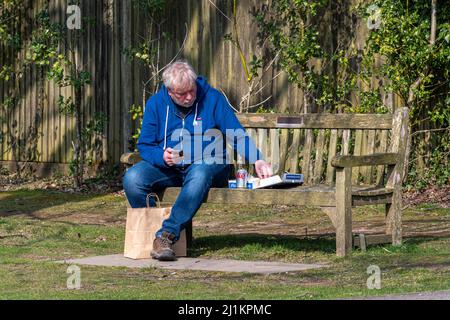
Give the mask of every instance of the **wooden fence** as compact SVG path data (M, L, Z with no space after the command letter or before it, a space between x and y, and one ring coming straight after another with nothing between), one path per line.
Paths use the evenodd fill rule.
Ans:
M112 0L80 0L80 6L83 17L91 17L94 23L87 26L87 32L79 49L80 61L92 75L93 83L85 90L84 111L85 123L94 118L95 113L102 112L107 115L108 121L103 133L92 138L88 157L94 166L102 162L117 164L121 154L129 148L130 132L136 128L136 122L132 121L128 110L132 104L142 104L144 83L149 77L148 71L138 62L131 62L124 56L124 48L138 41L145 34L143 18L136 8L129 5L131 0L116 1ZM182 46L183 39L187 36L185 45L181 52L181 57L188 59L200 74L205 75L213 86L226 92L232 104L237 106L247 87L243 69L237 51L230 42L224 40L224 35L233 31L231 23L220 11L231 17L231 0L187 0L172 2L165 15L167 18L161 27L172 36L169 40L162 42L160 64L164 65L172 59ZM0 144L0 161L28 161L32 152L32 162L66 164L72 159L72 141L75 137L74 120L58 111L57 102L59 95L70 96L69 89L60 89L33 66L24 75L19 81L20 91L20 102L16 109L8 114L3 111L0 116L6 119L1 128L3 133L12 127L11 137L18 139L18 148L11 148L11 139L5 134ZM359 130L350 137L346 131L334 130L329 132L321 131L319 135L311 130L291 132L282 129L280 140L281 169L298 170L300 162L311 161L300 156L303 149L320 150L327 145L329 150L334 150L341 139L350 139L357 155L376 150L383 151L387 142L383 132ZM279 112L301 113L306 112L319 112L324 110L304 110L302 91L289 84L286 75L282 74L255 98L254 103L271 96L265 106ZM354 23L351 17L343 15L336 24L323 24L322 36L324 44L331 50L339 37L349 37L347 45L362 48L367 31L361 21ZM241 41L244 51L250 58L257 46L257 30L249 11L262 4L259 0L239 1L238 15ZM24 0L28 8L21 27L23 39L30 40L34 16L45 6L46 0ZM49 11L52 20L65 25L68 0L49 0ZM0 54L0 66L12 61L20 64L25 56L29 42L25 41L25 47L16 57L2 47ZM11 88L11 84L0 81L0 104L4 100ZM330 158L335 150L323 154L319 152L310 160L320 163ZM330 6L342 6L341 10L346 11L356 0L347 0L339 4L331 2ZM270 80L279 70L269 70L264 80ZM386 94L387 104L394 109L396 101ZM35 148L27 149L34 137ZM352 28L352 38L344 26ZM371 85L376 87L378 83L375 78ZM353 97L354 103L358 103L357 98ZM310 176L320 176L313 172Z

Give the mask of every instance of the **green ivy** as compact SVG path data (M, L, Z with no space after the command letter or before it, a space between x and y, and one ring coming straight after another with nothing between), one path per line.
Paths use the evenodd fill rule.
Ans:
M133 104L129 111L129 113L131 113L133 121L134 120L138 120L139 123L136 129L136 131L132 136L133 142L133 146L136 146L138 140L140 136L142 123L143 121L143 116L144 112L143 111L143 107L140 105Z
M404 104L410 108L410 118L413 132L431 129L442 129L433 132L426 141L424 133L414 136L411 154L411 160L408 178L408 184L421 188L430 183L442 184L450 182L450 176L448 168L450 148L450 144L448 139L450 122L450 1L437 1L437 21L436 40L434 45L430 45L431 21L431 0L423 1L393 0L373 0L367 4L357 7L360 15L368 19L368 5L376 5L380 10L380 23L379 27L370 31L364 52L363 63L367 77L378 76L390 80L385 90L393 92L402 98ZM363 102L377 106L382 106L381 98L366 96ZM381 57L385 63L377 65L372 62L377 57ZM417 167L417 159L421 159L425 166Z
M46 8L38 13L36 17L36 25L32 34L32 40L27 55L28 61L47 70L47 78L57 84L61 88L70 86L75 94L69 97L59 96L57 103L60 113L74 118L76 122L76 131L74 143L74 157L70 163L70 171L74 179L75 186L78 187L83 183L84 164L90 164L86 160L85 156L88 151L88 142L94 134L102 134L106 121L106 116L102 113L97 113L89 122L85 123L82 99L83 92L87 85L92 84L91 74L80 65L77 65L73 54L75 51L78 43L82 40L88 26L96 22L90 17L83 17L83 23L84 29L78 30L68 30L64 25L53 22L50 18L48 8ZM78 4L78 1L71 1L70 4Z

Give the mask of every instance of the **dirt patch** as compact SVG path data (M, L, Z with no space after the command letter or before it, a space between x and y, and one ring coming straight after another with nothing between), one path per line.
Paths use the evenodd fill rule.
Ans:
M450 270L450 263L428 263L420 262L422 263L408 264L404 264L400 267L403 269L408 269L423 268L431 270L439 271L443 271Z
M413 191L405 192L404 199L405 205L409 207L421 204L428 203L432 203L437 205L443 208L450 208L450 185L441 187L431 186L426 189L419 191Z
M2 175L0 173L0 191L13 191L22 189L39 190L48 190L59 191L69 193L92 194L92 193L101 194L119 192L123 189L120 175L113 175L105 177L96 178L96 177L85 179L84 183L81 187L77 188L74 187L73 179L69 177L65 176L49 178L39 178L28 176L20 177L16 174Z
M35 219L75 224L94 225L108 226L113 225L121 225L125 226L126 220L126 216L108 216L108 213L104 212L95 213L77 212L65 213L57 214L46 212L37 212L30 215Z

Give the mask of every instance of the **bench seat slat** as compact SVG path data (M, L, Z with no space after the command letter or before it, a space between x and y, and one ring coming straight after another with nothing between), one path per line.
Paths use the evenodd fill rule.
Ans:
M290 189L260 189L254 190L219 188L211 188L205 202L212 203L220 203L225 204L229 203L240 204L275 204L296 205L301 204L306 205L335 206L334 187L322 186L304 186ZM162 196L162 201L173 202L175 201L181 188L167 188Z
M205 202L210 203L254 204L297 205L305 205L329 207L335 206L335 187L326 185L317 185L313 186L303 186L287 189L260 189L254 190L219 188L211 188ZM359 198L364 197L372 197L377 198L381 197L390 198L393 191L392 189L375 187L366 187L356 186L352 188L352 194ZM181 189L182 188L167 188L161 195L161 200L167 202L173 203L176 199Z

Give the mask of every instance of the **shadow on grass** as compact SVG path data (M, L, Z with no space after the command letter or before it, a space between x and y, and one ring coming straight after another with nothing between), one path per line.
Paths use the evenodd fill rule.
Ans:
M47 220L43 218L37 218L34 214L39 211L62 205L71 205L92 200L105 195L99 194L73 194L56 191L38 190L28 190L24 189L19 191L4 192L4 196L0 195L0 217L10 217L20 215L25 215L35 219L43 220ZM52 219L64 217L80 213L76 210L76 206L68 212L61 213L55 212L56 214L48 215L48 220L52 220Z
M211 251L217 251L223 249L240 249L247 247L255 246L255 251L262 249L271 249L292 251L296 252L315 251L319 251L325 253L335 253L335 240L332 236L325 238L304 238L296 236L267 234L236 234L234 235L217 235L194 238L192 246L189 250L189 256L196 257Z
M269 234L250 234L238 234L205 236L194 238L193 243L189 250L189 257L198 257L209 252L219 251L222 249L234 250L232 249L244 249L245 246L250 251L267 250L288 251L300 253L301 252L316 252L326 254L333 254L336 252L335 233L325 234L320 237L303 237L287 235ZM420 254L425 252L419 246L424 243L449 238L446 236L442 237L430 236L417 236L413 237L405 237L402 245L394 247L391 243L368 245L367 249L370 251L380 249L383 247L387 248L386 252L393 254ZM360 251L360 248L353 248L352 251ZM364 255L360 257L365 259Z

